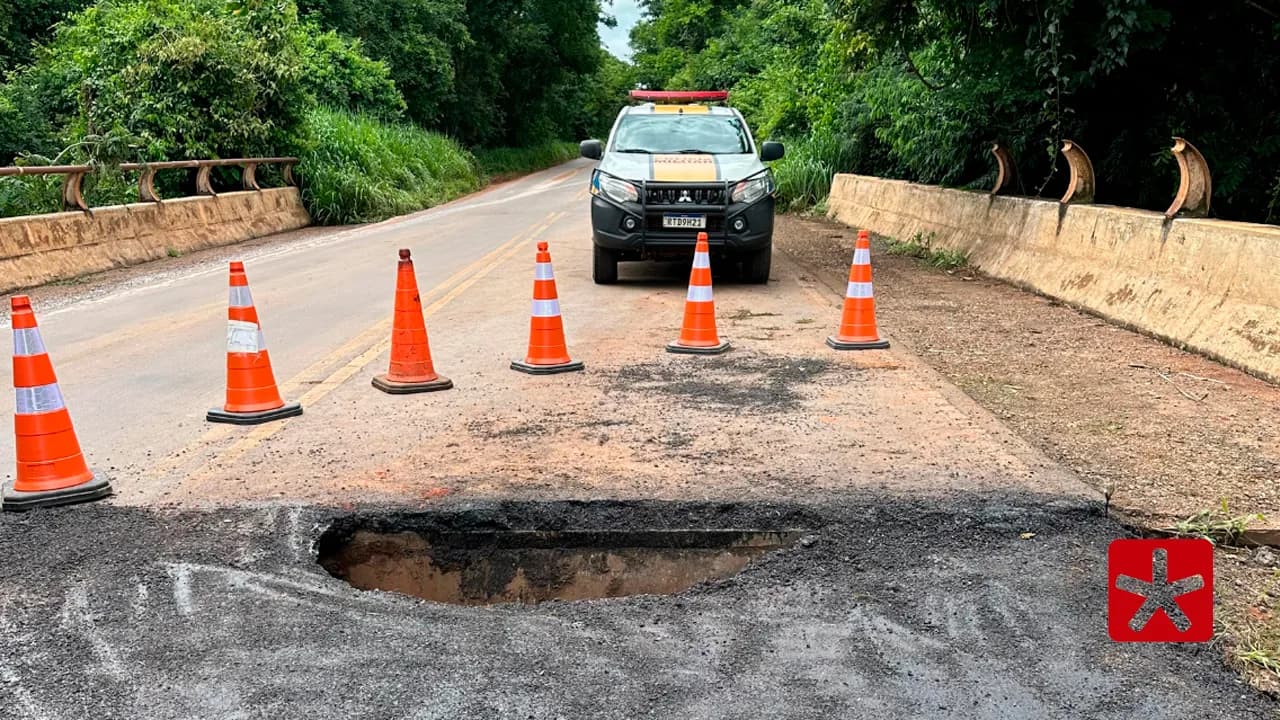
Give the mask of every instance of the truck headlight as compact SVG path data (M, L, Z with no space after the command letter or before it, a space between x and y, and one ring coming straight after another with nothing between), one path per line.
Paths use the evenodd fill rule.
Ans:
M731 192L730 199L732 203L752 203L775 191L772 175L767 173L737 183Z
M593 194L601 194L617 202L630 203L639 202L639 191L633 184L597 171L593 179L592 188Z

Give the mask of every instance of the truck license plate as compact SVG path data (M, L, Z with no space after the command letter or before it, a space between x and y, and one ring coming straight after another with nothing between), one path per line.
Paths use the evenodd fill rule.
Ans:
M663 227L669 229L706 229L706 215L680 214L664 214L663 219Z

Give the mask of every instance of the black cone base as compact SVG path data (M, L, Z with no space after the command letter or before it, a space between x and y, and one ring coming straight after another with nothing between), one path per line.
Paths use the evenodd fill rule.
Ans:
M567 363L555 365L537 365L518 360L511 361L511 369L534 375L545 375L584 370L585 366L582 361L571 361Z
M258 412L232 413L219 408L209 409L205 419L210 422L240 425L255 425L277 420L301 415L303 411L301 404L294 401L276 409Z
M866 342L847 342L839 340L833 336L829 336L826 341L829 346L837 350L857 350L888 349L890 346L889 341L881 340Z
M372 379L372 386L389 394L411 394L445 390L453 387L452 380L443 376L438 376L435 380L422 382L398 382L387 379L387 374L376 376Z
M666 350L671 353L681 354L712 355L721 354L728 351L731 347L730 343L727 339L722 341L719 345L707 347L689 346L681 345L678 341L674 341L666 345Z
M3 494L3 511L24 511L37 508L61 506L97 500L108 497L113 493L108 478L96 476L87 482L73 487L55 490L32 492L23 492L10 489Z

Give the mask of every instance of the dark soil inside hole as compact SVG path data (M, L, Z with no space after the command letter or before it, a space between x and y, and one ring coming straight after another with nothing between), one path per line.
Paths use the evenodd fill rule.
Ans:
M675 594L704 581L728 578L738 573L753 559L769 551L790 546L805 533L800 530L683 529L606 530L447 529L380 522L364 528L357 524L329 530L320 540L318 561L330 574L358 588L397 592L438 602L472 605L594 599L641 594Z

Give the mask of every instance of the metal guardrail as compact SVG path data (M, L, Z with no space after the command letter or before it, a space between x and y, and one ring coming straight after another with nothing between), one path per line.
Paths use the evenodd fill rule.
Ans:
M1180 180L1173 202L1163 215L1170 220L1178 216L1196 218L1207 217L1211 206L1212 190L1211 172L1204 157L1194 145L1185 139L1174 136L1171 151L1178 163ZM1096 188L1096 178L1093 166L1088 156L1078 144L1070 140L1065 140L1061 149L1070 169L1070 176L1067 188L1059 203L1065 204L1087 204L1093 202ZM990 194L994 196L1011 192L1016 169L1012 155L1006 147L996 142L990 150L997 163L997 177Z
M295 157L267 157L263 158L244 158L170 161L150 163L126 163L118 166L119 170L138 173L139 202L164 202L154 187L155 174L160 170L196 169L196 196L217 196L211 185L211 171L217 167L239 166L242 171L241 185L244 190L261 191L256 178L256 168L261 165L280 165L286 186L296 186L292 169L300 160ZM90 210L83 197L82 186L84 177L98 169L92 165L63 165L59 166L20 166L0 167L0 177L51 175L65 175L62 189L63 209L86 211Z

